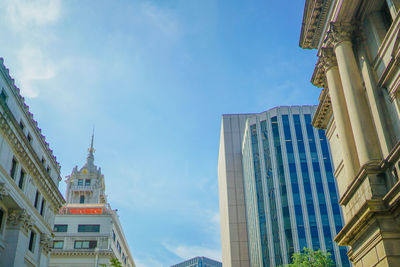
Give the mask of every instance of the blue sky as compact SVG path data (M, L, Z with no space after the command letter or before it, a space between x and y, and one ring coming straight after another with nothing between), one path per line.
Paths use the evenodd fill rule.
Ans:
M309 81L316 61L315 52L300 49L298 45L304 1L232 1L215 0L93 1L5 0L0 2L0 53L26 100L62 167L62 177L68 176L75 165L81 166L85 161L93 124L95 127L95 163L101 167L106 179L106 191L113 208L117 208L134 257L138 267L169 266L191 257L203 255L217 259L221 258L218 197L217 164L221 114L261 112L275 106L286 105L316 104L319 92ZM59 187L63 193L65 188L63 181Z

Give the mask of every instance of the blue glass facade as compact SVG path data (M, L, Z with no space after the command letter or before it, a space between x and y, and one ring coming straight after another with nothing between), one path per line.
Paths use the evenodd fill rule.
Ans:
M333 239L336 234L343 226L338 199L338 195L332 167L330 153L324 131L314 129L311 124L312 117L315 107L309 106L302 107L286 107L276 108L247 119L245 132L242 144L242 157L245 192L246 212L248 228L249 255L251 266L275 266L290 263L292 253L299 252L305 247L327 251L332 254L332 258L338 266L350 266L346 253L348 248L337 246Z
M181 263L171 266L172 267L222 267L222 263L218 261L213 260L206 257L197 257L190 259Z

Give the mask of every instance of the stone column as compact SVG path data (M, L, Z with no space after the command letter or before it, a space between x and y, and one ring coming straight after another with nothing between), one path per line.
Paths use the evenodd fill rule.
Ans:
M28 235L31 228L32 228L31 217L24 209L16 209L14 210L9 210L7 221L6 231L5 238L6 247L3 253L4 257L3 256L0 262L0 267L19 266L25 266L24 260L26 252L28 248L29 239Z
M381 152L374 125L371 116L368 104L365 96L365 92L362 81L353 50L351 40L352 26L349 24L333 24L329 35L334 45L334 49L338 63L338 67L343 87L344 95L348 111L357 151L360 164L362 166L367 163L374 160L379 160L381 157Z
M354 178L359 169L359 160L357 154L354 138L351 127L348 111L347 109L341 81L336 58L331 48L323 48L321 51L321 66L325 72L327 84L329 90L336 127L339 136L341 148L343 156L343 161L347 185L349 185Z

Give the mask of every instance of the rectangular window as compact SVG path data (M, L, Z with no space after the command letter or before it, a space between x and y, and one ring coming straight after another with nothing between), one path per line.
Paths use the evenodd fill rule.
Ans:
M34 252L35 238L36 235L35 234L33 231L31 231L30 236L29 242L29 246L28 247L31 252Z
M82 186L83 184L83 179L78 179L78 186Z
M67 232L68 226L69 225L63 224L55 224L54 227L54 232Z
M121 247L119 241L117 241L117 248L119 252L120 254L121 252Z
M5 89L2 89L0 95L0 99L3 99L1 100L6 101L7 97L7 95L4 90Z
M0 211L0 232L1 234L2 225L4 214L3 210L1 208Z
M27 139L30 144L32 142L32 138L30 134L28 133L27 135Z
M56 249L62 249L64 245L64 241L56 240L53 242L53 248Z
M50 170L51 170L49 166L47 166L46 169L47 173L50 174Z
M100 225L78 225L78 232L100 232Z
M39 191L36 191L35 199L34 203L34 207L37 208L38 208L38 204L40 195Z
M85 199L85 197L86 196L82 195L80 197L80 202L81 204L84 203Z
M45 205L45 203L46 205L45 200L43 196L42 200L40 212L41 215L44 216Z
M84 240L86 241L75 241L74 246L75 249L92 249L96 248L97 244L97 241L88 241Z
M22 131L23 130L24 130L25 127L22 121L22 119L19 124L19 125Z
M18 187L21 189L23 189L25 175L25 171L22 169L21 168L19 181L18 183Z
M10 174L11 178L15 179L15 176L18 162L17 161L13 156L12 163L12 165L10 170Z
M114 230L112 230L112 237L114 242L115 242L116 236Z
M41 162L43 166L45 163L45 159L42 155Z
M89 179L85 179L85 186L89 186L91 184L91 180Z

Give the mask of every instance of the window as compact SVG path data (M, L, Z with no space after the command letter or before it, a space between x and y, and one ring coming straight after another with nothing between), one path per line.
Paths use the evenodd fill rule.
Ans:
M40 212L41 215L44 216L44 211L45 205L45 203L46 205L45 200L43 196L42 200Z
M50 170L51 170L49 166L47 166L46 170L48 174L50 174Z
M30 134L28 133L27 135L27 139L30 144L32 142L32 138Z
M67 232L68 226L69 225L63 224L57 224L55 225L54 226L54 232Z
M0 210L0 231L2 227L3 218L4 216L4 212L1 208ZM0 232L1 234L1 231Z
M78 186L82 186L83 184L83 179L78 179Z
M7 95L4 90L5 89L2 89L0 95L0 99L3 99L1 100L6 101L7 97Z
M121 247L119 241L117 241L117 248L120 254L121 254Z
M36 234L32 231L31 230L29 242L29 246L28 247L31 252L34 252L35 238Z
M91 184L91 180L89 179L85 179L85 186L89 186Z
M17 167L17 163L18 163L16 159L13 157L12 161L12 165L10 170L10 174L11 178L13 178L14 180L15 176Z
M53 242L53 248L56 249L62 249L64 244L64 241L56 240Z
M112 230L112 237L114 242L115 242L116 236L114 230Z
M44 166L45 162L45 159L42 155L41 162Z
M78 232L100 232L100 225L78 225Z
M82 195L80 197L80 203L84 203L85 201L85 197L86 196Z
M23 121L22 123L22 119L19 124L19 125L22 131L23 130L24 130L25 127Z
M34 207L37 208L38 208L38 204L40 195L39 191L36 191L35 199L34 203Z
M79 249L91 249L96 248L97 244L97 241L75 241L74 246L74 248Z
M19 181L18 183L18 187L21 189L23 189L25 175L25 171L22 169L21 168Z

